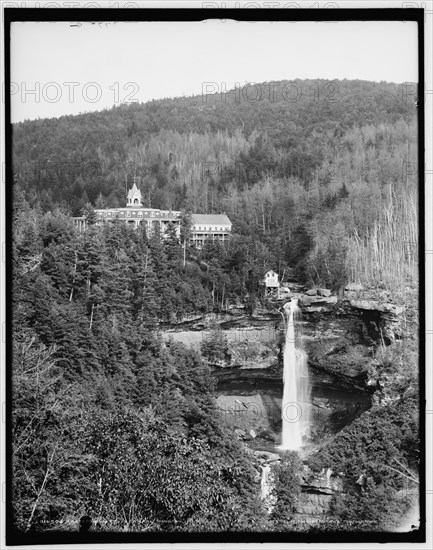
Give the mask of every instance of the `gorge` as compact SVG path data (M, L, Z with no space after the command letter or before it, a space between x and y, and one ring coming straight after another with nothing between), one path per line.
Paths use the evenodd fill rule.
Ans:
M282 431L281 406L283 391L283 372L285 329L280 313L281 303L276 303L247 315L241 307L232 308L230 314L210 315L173 326L166 332L164 336L197 348L210 339L219 339L224 351L209 358L217 381L217 401L226 421L239 429L253 429L259 434L262 428L275 443ZM299 307L303 314L302 327L302 346L308 354L308 367L311 385L311 429L308 439L315 443L337 431L370 406L374 388L368 385L367 367L375 343L379 337L372 332L378 321L387 327L389 323L376 309L366 316L364 310L354 307L348 300L337 302L334 297L322 298L318 296L314 301L302 292L298 292Z
M341 300L323 291L310 291L295 284L292 300L284 305L280 302L271 303L247 316L241 307L233 307L230 314L216 315L189 322L188 330L182 325L171 329L166 336L198 347L212 339L217 340L224 350L212 360L217 384L217 404L223 419L237 437L251 450L253 460L259 460L261 467L261 491L263 499L269 499L272 470L287 450L297 450L303 462L302 492L296 516L298 520L310 525L320 523L328 512L335 496L344 495L347 480L332 469L332 463L314 472L309 465L315 461L315 455L343 429L371 408L380 398L379 381L371 379L370 372L375 350L385 337L389 342L401 337L404 321L404 308L374 299L365 292L348 288ZM294 417L298 409L292 403L300 403L303 422L284 422L284 414ZM304 368L308 365L309 383ZM302 311L302 320L295 314ZM302 325L302 334L295 328Z

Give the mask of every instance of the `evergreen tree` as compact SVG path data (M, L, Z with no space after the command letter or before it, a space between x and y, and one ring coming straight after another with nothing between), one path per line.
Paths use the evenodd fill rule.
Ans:
M98 219L97 215L93 207L93 205L88 202L87 202L82 210L82 214L85 218L86 224L87 226L91 226L96 224Z

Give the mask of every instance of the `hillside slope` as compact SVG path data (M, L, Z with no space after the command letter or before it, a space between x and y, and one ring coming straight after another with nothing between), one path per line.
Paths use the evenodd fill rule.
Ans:
M417 158L415 97L405 98L398 84L351 81L298 80L247 85L229 93L152 101L145 104L125 105L101 112L18 123L13 129L15 180L23 190L30 205L39 204L44 212L59 207L78 216L88 202L100 207L125 205L125 189L135 181L142 191L146 206L198 212L225 212L233 220L234 232L257 239L271 250L270 264L282 273L285 264L298 265L300 277L336 287L341 283L335 275L349 260L350 268L346 278L362 278L370 283L381 276L387 257L409 264L400 277L413 277L413 251L416 245L417 180L414 168ZM378 246L378 233L383 229L383 212L392 217L396 232L387 236L387 255L378 259L370 250ZM378 263L372 272L363 268L366 263ZM321 268L325 257L335 264Z

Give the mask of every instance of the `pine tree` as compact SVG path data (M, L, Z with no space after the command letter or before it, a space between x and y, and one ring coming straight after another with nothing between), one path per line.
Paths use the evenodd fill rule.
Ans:
M175 224L170 223L167 228L164 240L164 248L166 255L169 269L175 268L179 263L181 256L181 248Z
M98 209L102 209L106 208L106 203L102 193L99 193L99 194L95 202L95 208Z
M87 226L91 226L96 224L98 220L98 217L93 206L93 205L89 203L90 202L86 203L82 210L82 214L85 218L86 224Z

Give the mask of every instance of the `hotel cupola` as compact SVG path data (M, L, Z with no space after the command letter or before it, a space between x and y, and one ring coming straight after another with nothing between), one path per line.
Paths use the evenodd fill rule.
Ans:
M134 183L132 188L128 191L127 198L127 207L141 207L142 205L142 197L141 192L137 187L135 183Z

